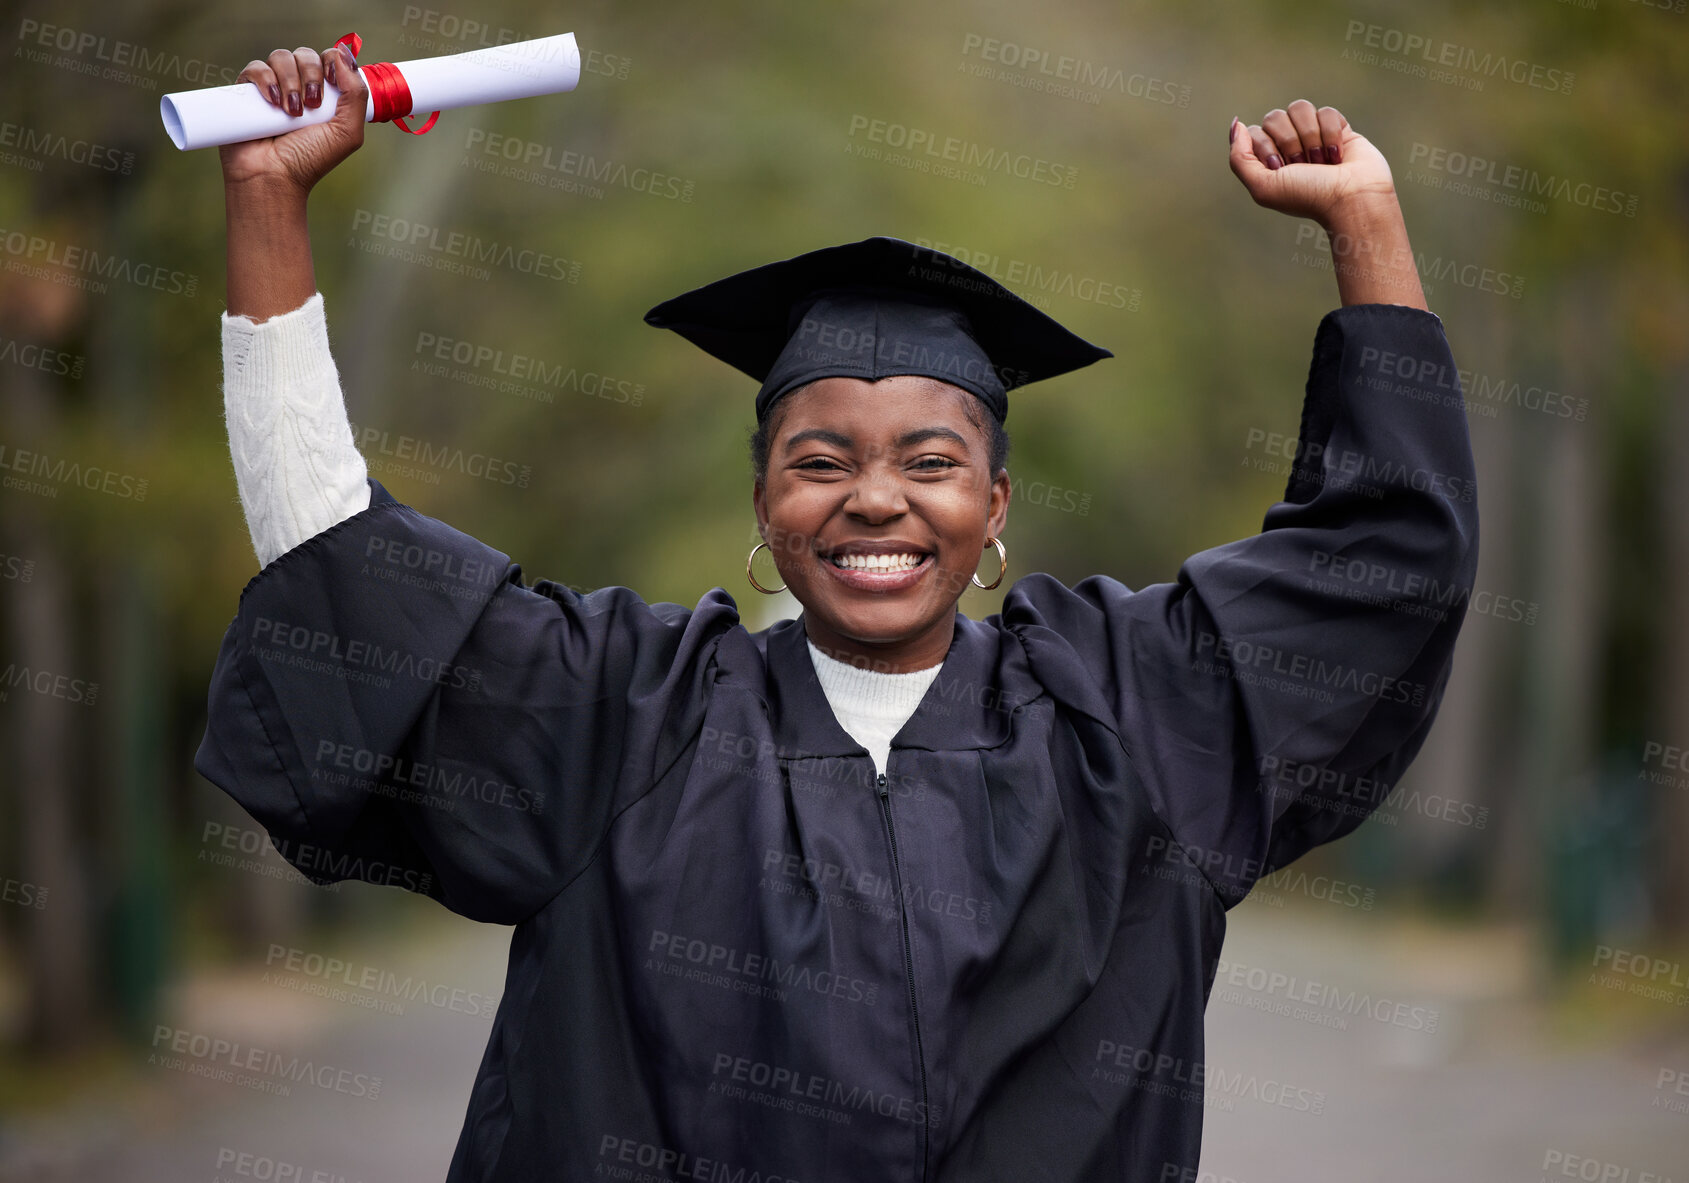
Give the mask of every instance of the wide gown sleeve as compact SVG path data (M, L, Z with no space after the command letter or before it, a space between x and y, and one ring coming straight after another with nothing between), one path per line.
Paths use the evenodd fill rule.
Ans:
M703 718L719 637L738 620L732 599L716 588L691 609L675 604L647 604L628 588L608 587L584 595L548 580L524 587L519 567L500 551L396 501L371 477L371 505L281 555L246 586L211 675L207 725L194 765L266 827L282 856L317 883L353 878L416 890L473 919L513 924L536 912L588 864L614 816L650 787L682 752Z
M1048 575L1025 576L1005 600L1003 618L1061 682L1057 651L1084 670L1073 696L1108 714L1169 833L1229 907L1241 900L1256 880L1355 827L1385 799L1423 743L1441 701L1476 567L1478 526L1473 462L1456 368L1438 317L1421 309L1379 304L1334 309L1318 325L1298 439L1252 430L1246 453L1256 465L1290 470L1285 498L1268 510L1260 534L1190 556L1174 581L1134 591L1103 574L1066 586Z

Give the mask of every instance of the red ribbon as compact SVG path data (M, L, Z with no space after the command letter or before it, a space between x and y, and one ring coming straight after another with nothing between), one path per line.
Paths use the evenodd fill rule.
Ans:
M411 114L413 100L408 85L396 65L385 62L358 67L369 85L373 107L373 122L392 122L403 131L416 135L423 135L432 128L439 117L440 111L434 111L420 128L412 129L404 119ZM357 55L362 49L362 38L352 31L336 41L335 45L344 49L351 57L355 67Z

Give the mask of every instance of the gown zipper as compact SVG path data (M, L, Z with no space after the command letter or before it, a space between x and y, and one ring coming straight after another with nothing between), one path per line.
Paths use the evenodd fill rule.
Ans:
M887 839L890 848L894 882L902 928L905 975L914 1035L921 1108L921 1170L919 1178L924 1181L927 1175L927 1158L930 1140L930 1107L928 1103L924 1057L916 1001L911 941L899 859L890 809L886 773L879 773L876 782Z

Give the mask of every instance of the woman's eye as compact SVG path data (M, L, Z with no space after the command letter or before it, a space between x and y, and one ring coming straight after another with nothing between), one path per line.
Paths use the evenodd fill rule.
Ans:
M934 470L955 467L956 463L947 457L929 456L916 461L915 468L928 468Z
M800 463L794 466L799 469L810 469L818 471L824 471L840 467L830 460L822 457L815 457Z

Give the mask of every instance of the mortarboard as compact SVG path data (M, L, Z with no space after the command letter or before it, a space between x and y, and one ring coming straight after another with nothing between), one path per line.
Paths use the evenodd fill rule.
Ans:
M826 248L728 276L657 305L644 316L649 325L671 329L710 354L763 383L755 403L759 423L779 396L820 377L847 376L873 381L895 375L923 375L951 383L980 397L998 421L1006 420L1008 390L1086 366L1113 353L1085 341L986 274L945 253L887 236Z

